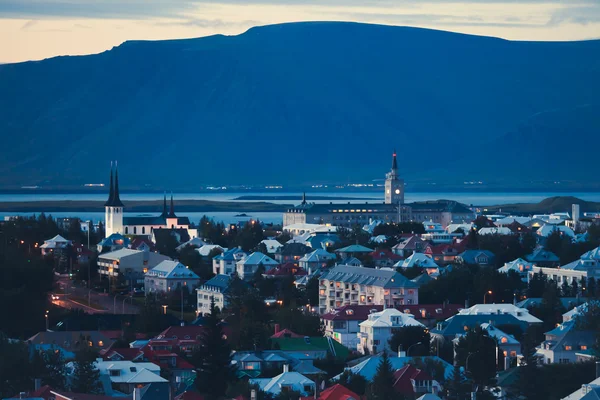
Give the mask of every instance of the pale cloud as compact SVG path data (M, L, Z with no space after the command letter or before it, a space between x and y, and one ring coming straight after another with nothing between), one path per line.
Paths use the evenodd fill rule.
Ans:
M420 2L403 0L237 0L0 0L0 37L8 37L12 40L0 41L1 62L11 62L70 54L87 54L101 52L128 40L156 40L198 37L216 34L234 35L242 33L252 26L301 21L346 21L423 27L518 40L578 40L598 37L600 30L600 0L594 0L454 0L427 0Z

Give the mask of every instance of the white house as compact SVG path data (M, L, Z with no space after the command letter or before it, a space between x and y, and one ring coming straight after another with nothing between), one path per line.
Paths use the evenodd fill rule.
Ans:
M171 258L161 254L152 252L122 248L122 249L106 253L100 254L97 262L99 275L111 278L117 277L122 275L127 282L131 284L144 284L144 274L162 262Z
M406 269L411 268L418 268L416 267L424 268L428 274L433 275L439 274L439 267L432 258L422 253L415 252L408 257L404 260L399 260L393 267Z
M265 239L260 242L260 243L265 245L268 254L274 254L279 248L283 246L281 243L276 240L272 239Z
M236 248L229 249L218 255L213 258L213 273L217 275L221 274L232 275L236 270L236 263L248 254L239 247L234 247Z
M513 271L521 276L521 279L526 283L528 279L527 276L530 271L532 271L535 264L531 262L525 260L521 258L518 258L514 260L506 263L502 267L498 269L498 272L507 274L511 271Z
M40 247L42 256L43 255L51 254L56 251L60 251L64 249L70 245L72 245L72 241L66 239L59 235L57 235L50 239L44 241L44 242Z
M388 307L395 307L406 304L418 304L418 285L392 269L377 269L360 267L344 266L339 265L332 268L320 277L319 294L319 313L322 314L345 305L384 305Z
M457 315L479 315L502 314L508 314L512 315L518 319L529 324L538 323L542 323L542 321L536 317L530 314L528 309L516 307L515 305L503 303L499 304L491 303L493 304L478 304L466 309L461 309Z
M199 284L200 280L199 276L182 264L176 261L163 261L145 274L144 283L146 293L159 292L168 292L175 289L179 286L187 286L191 292L194 288Z
M311 270L315 270L319 268L326 267L328 262L336 259L336 254L330 253L324 249L317 249L312 252L307 254L306 254L299 259L299 267L300 267L307 271Z
M593 277L596 281L600 279L600 247L599 247L583 254L579 260L574 261L559 268L546 268L534 266L530 272L529 270L528 278L531 279L535 273L542 273L550 279L553 279L559 286L565 281L570 285L575 280L579 283L584 280L587 280Z
M572 363L577 361L577 357L576 353L589 350L594 346L595 342L596 332L588 330L581 330L575 329L575 321L571 320L559 325L554 329L545 333L545 340L537 348L536 355L540 357L540 362L548 364L555 363Z
M212 250L217 249L222 252L226 251L227 249L215 244L206 244L195 250L203 257L209 256Z
M251 279L253 275L258 269L261 264L264 268L266 272L279 265L279 263L270 257L260 252L255 252L247 256L236 262L236 269L238 276L242 279Z
M201 285L196 289L197 295L197 310L200 315L210 313L211 299L214 299L215 305L222 311L227 305L226 293L229 287L231 280L231 276L227 275L217 275Z
M417 326L426 329L426 326L415 320L411 314L406 314L394 308L389 308L379 312L374 312L369 315L367 320L359 324L361 331L357 334L359 341L357 345L357 349L360 353L365 354L367 349L368 354L376 354L383 350L398 350L389 348L388 340L392 337L394 328L396 329L407 326Z
M143 387L150 384L157 385L168 385L168 380L160 376L161 367L156 364L149 362L113 361L105 361L99 358L94 363L94 367L100 372L100 381L103 387L104 394L110 396L120 396L133 393L134 389ZM75 361L67 364L67 380L71 380L75 365Z
M539 228L536 232L538 236L546 238L555 232L559 232L562 235L567 236L571 238L575 238L575 234L572 229L564 225L545 224Z
M378 311L382 310L382 306L344 306L340 308L321 315L321 324L324 328L324 336L330 337L348 348L353 349L357 348L359 341L357 334L360 330L359 324L368 319L368 316L373 310Z
M307 396L315 392L316 388L315 382L309 379L303 375L297 372L289 372L289 364L284 364L282 373L272 378L262 378L250 379L249 382L252 385L258 385L260 390L270 394L273 396L278 396L283 391L294 391L298 392L303 396Z

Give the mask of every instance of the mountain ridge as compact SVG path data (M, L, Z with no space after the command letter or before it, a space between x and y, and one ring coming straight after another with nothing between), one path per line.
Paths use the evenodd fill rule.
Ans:
M241 35L155 41L128 41L96 55L51 58L43 61L0 65L0 131L6 132L6 155L0 162L0 187L68 185L107 181L108 160L119 159L123 187L171 185L191 190L205 184L276 183L295 184L365 181L382 178L389 167L391 150L398 147L401 174L407 182L460 182L464 180L502 181L501 164L507 169L504 180L526 182L569 180L598 184L599 178L581 163L579 143L592 143L600 126L595 94L600 90L600 40L569 42L524 42L427 29L368 24L312 22L253 27ZM507 146L529 152L538 164L547 156L555 159L547 172L535 165L517 168L523 157L505 150ZM550 145L539 145L545 141L557 145L564 156L557 159ZM489 149L504 157L490 166ZM590 111L577 108L586 103ZM568 139L572 146L559 144Z

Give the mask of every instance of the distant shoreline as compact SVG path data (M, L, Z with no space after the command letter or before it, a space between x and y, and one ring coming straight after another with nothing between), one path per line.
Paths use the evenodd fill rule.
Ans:
M269 201L278 200L288 200L296 202L300 201L299 196L287 195L283 195L279 196L275 195L244 195L235 198L232 200L238 201L242 201L271 200ZM348 200L358 200L373 201L378 200L371 197L356 197L334 196L316 196L308 194L307 197L307 201L320 200L329 200L333 201Z

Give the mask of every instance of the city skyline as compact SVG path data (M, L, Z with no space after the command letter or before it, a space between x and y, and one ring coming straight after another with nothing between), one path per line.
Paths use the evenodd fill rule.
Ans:
M39 0L23 2L14 0L0 0L0 35L12 39L0 42L0 64L42 59L62 55L75 55L99 53L128 40L158 40L199 37L215 34L237 35L254 26L288 22L311 21L347 21L421 27L487 36L499 37L511 40L562 41L594 39L600 37L600 3L589 0L580 0L576 2L528 0L524 2L507 0L466 1L434 0L418 4L401 1L378 0L369 2L347 1L342 4L338 1L293 0L285 5L273 0L246 1L238 0L216 0L209 2L198 0L181 0L169 2L130 0L126 2L79 0L64 2L53 0Z

